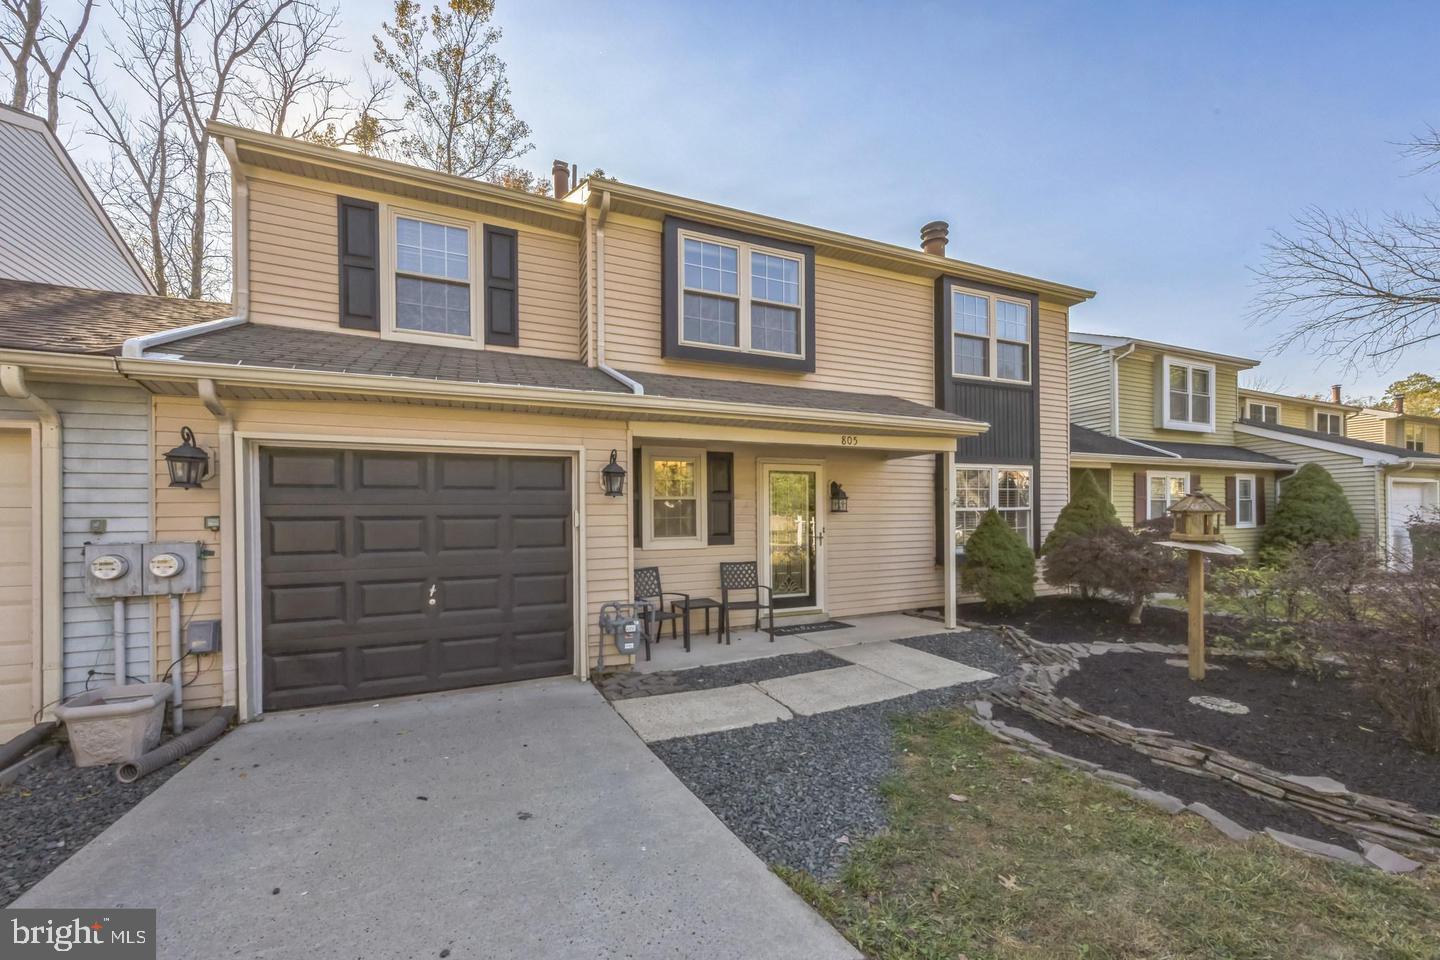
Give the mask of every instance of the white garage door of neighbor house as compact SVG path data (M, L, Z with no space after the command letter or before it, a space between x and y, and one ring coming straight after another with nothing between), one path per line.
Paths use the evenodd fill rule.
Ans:
M1410 538L1407 526L1416 516L1422 514L1426 509L1436 507L1436 484L1427 482L1423 483L1395 481L1392 485L1390 493L1388 515L1390 531L1390 546L1395 559L1403 563L1408 563L1410 556Z

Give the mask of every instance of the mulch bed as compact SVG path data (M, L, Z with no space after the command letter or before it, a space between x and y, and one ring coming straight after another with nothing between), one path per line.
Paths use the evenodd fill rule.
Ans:
M23 773L14 784L0 789L0 908L13 901L166 781L200 754L195 754L160 769L131 784L118 783L113 766L76 768L66 750L55 757Z
M619 700L723 687L848 666L848 662L821 651L759 658L732 663L650 673L616 673L596 680L596 685L607 700Z
M1023 630L1036 640L1044 643L1095 642L1128 642L1185 643L1187 639L1186 613L1182 611L1163 607L1146 606L1140 626L1127 624L1129 609L1123 605L1102 599L1086 600L1069 596L1049 596L1038 598L1024 610L1009 615L987 611L982 604L967 604L959 607L962 620L990 624L1005 624ZM1206 635L1211 640L1234 629L1224 615L1210 614L1206 618Z
M1167 665L1163 655L1120 652L1085 658L1079 670L1063 679L1055 688L1058 696L1071 698L1089 710L1139 726L1164 729L1180 737L1224 749L1287 774L1332 777L1353 790L1407 802L1424 811L1440 814L1440 756L1423 752L1404 741L1370 697L1342 677L1306 675L1229 658L1216 661L1224 669L1211 671L1203 682L1190 682L1185 668ZM1188 703L1189 697L1201 694L1222 697L1250 707L1248 715L1232 716Z

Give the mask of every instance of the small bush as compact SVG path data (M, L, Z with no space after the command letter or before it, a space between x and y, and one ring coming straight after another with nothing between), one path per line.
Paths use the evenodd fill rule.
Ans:
M1035 557L1021 535L1011 528L993 507L984 516L965 544L965 555L961 569L961 584L964 591L978 594L983 600L987 609L1004 612L1018 610L1034 600Z
M1070 537L1090 533L1103 527L1120 525L1114 506L1101 489L1092 472L1086 469L1081 474L1069 501L1060 513L1053 528L1047 535L1042 545L1041 554L1046 555Z
M1336 543L1356 540L1359 536L1359 525L1341 487L1324 468L1312 463L1304 465L1284 484L1282 493L1260 536L1258 554L1262 563L1273 566L1282 565L1295 550L1319 543Z
M1068 583L1116 593L1130 605L1129 623L1139 624L1145 603L1155 594L1174 585L1175 561L1170 550L1155 545L1153 536L1133 532L1119 525L1103 527L1086 534L1069 537L1046 557L1046 581L1055 584L1051 577L1069 577Z

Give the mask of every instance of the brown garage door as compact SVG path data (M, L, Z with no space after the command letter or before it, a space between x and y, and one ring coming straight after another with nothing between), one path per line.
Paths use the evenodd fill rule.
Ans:
M281 709L563 674L572 671L572 492L568 459L307 449L267 449L261 459L261 555L263 603L263 701L265 709Z

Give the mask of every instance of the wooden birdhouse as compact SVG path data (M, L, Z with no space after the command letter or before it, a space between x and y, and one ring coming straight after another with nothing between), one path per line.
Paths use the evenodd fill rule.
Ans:
M1198 488L1171 505L1168 509L1174 520L1173 540L1186 543L1223 543L1222 525L1226 507L1221 503Z

